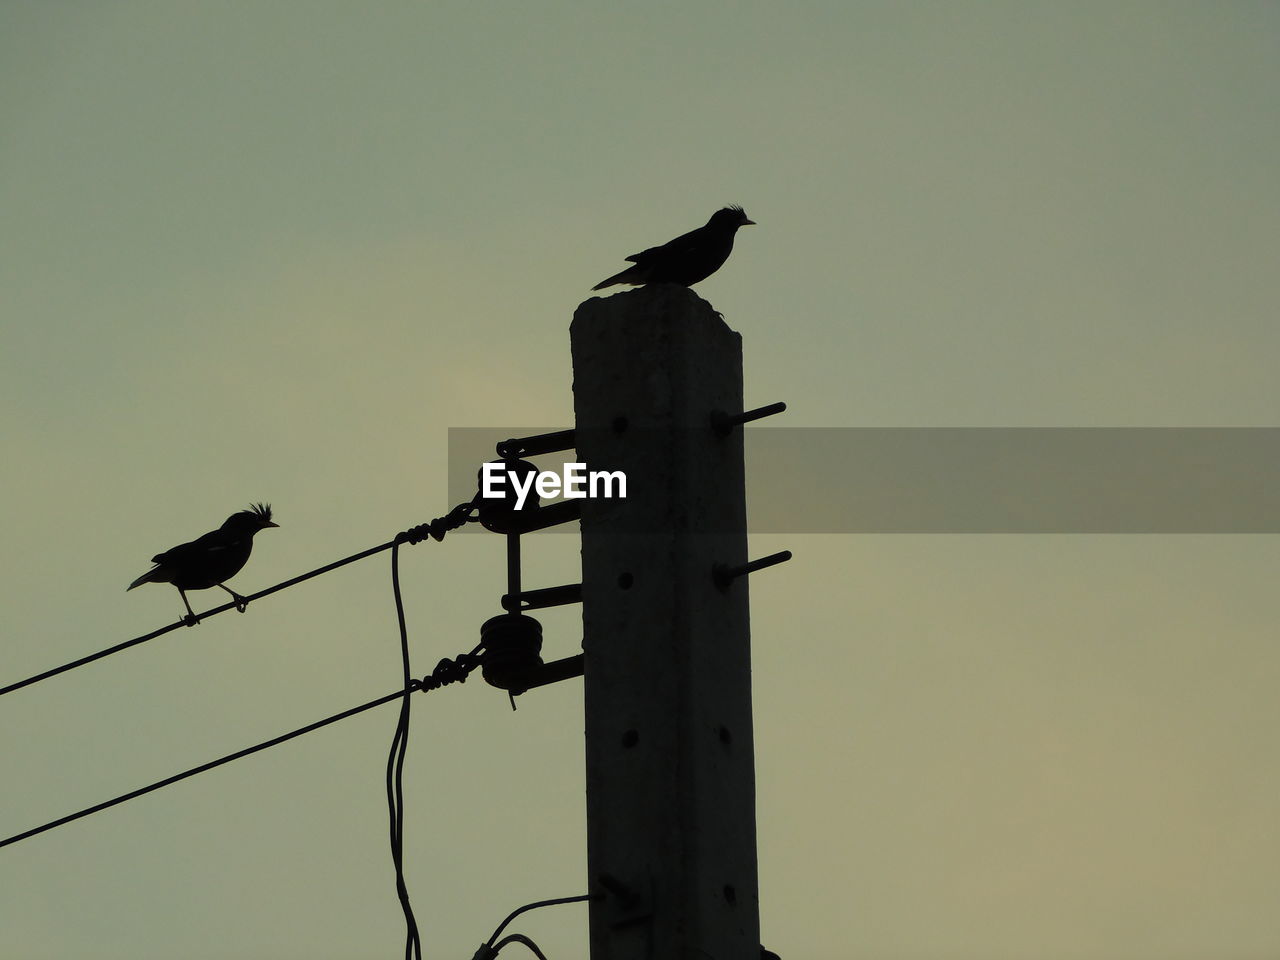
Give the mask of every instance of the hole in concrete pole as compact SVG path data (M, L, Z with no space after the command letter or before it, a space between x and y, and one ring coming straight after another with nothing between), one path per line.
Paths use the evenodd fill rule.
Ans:
M638 744L639 738L638 731L631 729L624 732L621 740L623 747L629 749L634 747Z
M634 582L634 576L629 572L622 572L618 578L618 585L621 589L626 590L630 589Z
M731 734L727 727L721 725L718 732L720 741L726 745L730 744L732 739Z
M723 893L726 901L731 905L736 903L736 890L732 885L726 884L723 888Z
M620 434L626 431L629 425L628 418L622 415L619 415L614 418L612 422L612 428L614 432Z

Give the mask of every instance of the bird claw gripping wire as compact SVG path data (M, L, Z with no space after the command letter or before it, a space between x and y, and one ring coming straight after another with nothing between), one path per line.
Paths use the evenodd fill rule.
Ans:
M194 627L200 623L200 618L193 613L189 613L181 618L181 623L188 627Z

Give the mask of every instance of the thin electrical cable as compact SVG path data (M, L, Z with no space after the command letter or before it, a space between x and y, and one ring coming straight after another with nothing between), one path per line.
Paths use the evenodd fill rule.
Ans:
M399 576L399 543L392 548L391 561L392 586L399 629L404 688L400 711L388 758L387 773L388 810L390 823L390 842L397 894L406 922L405 960L421 960L421 948L420 935L408 893L403 867L404 800L403 787L403 772L410 727L412 680L406 620Z
M344 711L290 732L195 767L106 801L91 806L0 841L0 848L9 845L109 808L209 770L284 742L369 709L403 697L403 691L398 690L392 693Z
M4 839L0 839L1 848L80 819L241 758L283 743L310 732L405 696L405 691L401 689L281 735L208 762L119 796L99 803ZM433 673L421 680L411 680L412 691L430 692L450 683L462 682L478 663L474 652L451 659L442 660Z
M506 937L493 948L493 953L495 956L506 946L511 943L516 942L523 944L541 960L548 960L533 940L526 936L521 934L513 934Z
M504 929L518 916L528 911L554 905L588 901L594 898L592 894L545 900L530 903L516 909L503 920L486 943L487 946L492 948Z
M245 597L245 602L251 602L349 564L392 548L399 543L417 543L429 536L440 541L445 533L475 519L470 515L473 507L471 502L457 506L445 517L403 532L394 539L281 582ZM10 693L156 638L190 624L186 617L169 625L19 681L0 687L0 697ZM197 617L198 623L237 606L233 601L204 612Z

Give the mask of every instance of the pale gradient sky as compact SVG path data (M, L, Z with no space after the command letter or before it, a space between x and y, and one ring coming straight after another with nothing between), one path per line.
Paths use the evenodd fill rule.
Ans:
M234 585L249 593L444 513L447 427L571 423L568 323L575 305L628 254L701 224L718 205L740 202L754 219L725 268L698 288L744 337L748 403L787 400L792 426L1276 426L1280 8L1273 3L689 3L19 2L0 2L0 414L3 424L0 683L30 674L173 621L182 605L169 587L123 592L156 552L206 531L253 499L273 502L279 519ZM791 547L797 559L752 580L763 941L787 960L1260 960L1280 953L1278 538L1271 536L771 536L752 539L755 555ZM0 954L7 958L340 958L397 956L403 934L386 843L382 768L395 714L386 708L0 851ZM0 700L1 837L395 689L400 676L386 555ZM517 711L478 681L418 699L406 778L408 882L431 957L466 957L515 905L585 890L580 681L529 693ZM502 591L502 543L473 535L410 549L402 561L416 670L472 646ZM585 957L585 909L561 906L523 924L553 960ZM543 537L527 550L530 586L578 579L575 538ZM577 651L578 611L542 615L549 657Z

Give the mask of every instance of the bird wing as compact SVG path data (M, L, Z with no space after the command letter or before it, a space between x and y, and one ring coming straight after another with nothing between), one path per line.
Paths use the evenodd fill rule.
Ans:
M709 238L706 231L706 227L701 227L680 236L662 245L645 250L626 258L627 261L639 264L652 262L670 256L684 257L695 253L707 245Z
M153 562L159 564L180 564L202 556L206 556L228 549L232 546L232 540L221 529L206 534L193 541L181 544L155 556Z

